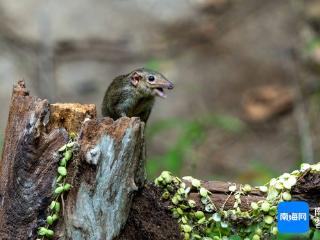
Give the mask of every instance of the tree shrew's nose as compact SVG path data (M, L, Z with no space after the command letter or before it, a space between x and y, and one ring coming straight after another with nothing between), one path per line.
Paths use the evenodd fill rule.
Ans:
M173 89L174 88L174 84L171 82L169 82L168 87L168 89Z

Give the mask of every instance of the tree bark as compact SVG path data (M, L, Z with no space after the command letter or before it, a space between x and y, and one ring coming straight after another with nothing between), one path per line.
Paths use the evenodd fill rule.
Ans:
M55 129L47 133L45 130L49 120L49 105L48 101L29 96L29 94L25 88L24 84L21 80L13 91L8 121L0 166L0 233L1 239L33 239L36 235L36 230L40 220L44 218L47 207L52 194L52 188L55 178L58 159L56 153L59 148L66 143L68 135L64 129Z
M143 125L138 118L124 118L115 122L111 119L107 118L102 120L90 120L85 123L81 133L79 141L80 147L78 158L80 162L78 166L79 170L73 180L73 189L69 194L66 202L65 227L65 239L105 239L110 240L117 236L127 219L131 205L133 194L140 187L142 187L145 178L144 169L144 154Z

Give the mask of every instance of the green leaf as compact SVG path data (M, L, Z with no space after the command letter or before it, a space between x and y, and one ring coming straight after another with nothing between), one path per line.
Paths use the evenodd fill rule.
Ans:
M60 161L60 166L61 166L65 167L67 163L66 158L63 157Z
M65 157L66 161L69 161L72 157L72 150L67 150L64 154L64 159Z
M63 186L60 186L58 187L53 191L57 194L59 194L63 192L64 190Z
M48 237L53 237L54 233L54 231L49 229L47 229L46 234L45 236Z
M68 183L66 183L63 187L65 191L67 191L71 189L71 185Z
M53 220L52 216L48 216L46 220L49 225L53 224Z
M55 213L59 213L61 206L59 202L56 202L54 209Z
M55 221L60 217L56 214L53 214L52 217L53 221Z
M38 235L43 236L45 236L48 229L44 227L40 227L38 230Z
M67 169L65 167L61 166L59 167L58 168L58 173L62 176L66 176L67 174Z
M57 181L58 182L60 182L62 180L63 176L59 175L58 174Z
M49 207L52 211L53 210L55 206L55 205L57 202L56 201L52 201Z

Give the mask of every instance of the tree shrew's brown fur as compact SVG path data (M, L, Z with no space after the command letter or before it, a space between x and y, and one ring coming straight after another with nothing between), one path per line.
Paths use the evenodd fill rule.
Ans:
M174 85L161 74L161 73L143 68L135 70L128 74L119 76L114 79L106 91L102 104L102 115L110 117L115 120L121 117L127 116L128 117L140 117L141 121L147 122L151 112L156 96L165 97L163 89L172 89Z

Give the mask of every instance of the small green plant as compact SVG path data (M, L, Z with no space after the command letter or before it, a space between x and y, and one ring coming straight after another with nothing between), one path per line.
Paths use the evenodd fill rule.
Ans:
M193 239L191 240L199 239L212 240L243 239L247 240L252 239L256 240L263 239L278 239L278 230L276 224L276 217L278 202L291 200L291 189L297 183L297 179L307 171L320 173L320 163L314 165L302 164L300 170L296 170L291 173L285 173L276 178L272 178L267 184L256 188L265 194L266 198L257 202L252 202L250 211L242 211L240 208L242 202L241 198L251 192L253 188L249 184L241 185L230 184L228 189L229 195L226 201L233 195L235 201L232 209L224 210L225 203L218 209L210 197L212 193L203 187L199 180L189 176L181 179L172 175L169 171L164 171L159 177L155 179L155 184L163 189L162 199L172 202L169 207L173 215L179 222L181 231L185 240ZM200 196L202 206L196 208L196 202L189 197L189 192L197 192ZM313 227L309 234L309 239L317 239L318 233ZM316 222L315 216L311 216L311 221ZM245 223L242 226L239 222Z
M68 162L72 159L74 147L76 143L75 138L76 138L75 134L70 134L69 137L70 139L68 143L63 146L58 150L60 157L59 166L57 170L58 174L56 180L56 185L54 191L54 200L50 204L48 210L48 215L46 219L46 225L38 228L38 237L42 239L47 238L52 238L54 235L54 231L50 228L59 218L61 208L61 204L59 200L63 203L63 193L67 192L71 189L72 185L66 182L67 170L67 166Z

